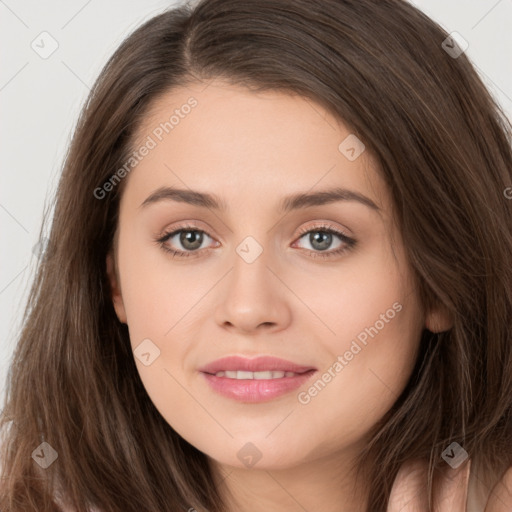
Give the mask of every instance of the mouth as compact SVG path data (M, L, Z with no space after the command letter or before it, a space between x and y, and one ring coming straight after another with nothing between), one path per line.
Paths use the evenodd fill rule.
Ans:
M262 371L254 372L238 370L236 371L229 371L220 371L213 374L217 377L223 377L231 379L244 380L268 380L286 378L290 377L294 377L302 374L289 371Z
M232 356L215 361L199 370L212 391L225 397L246 403L266 402L292 392L308 381L317 370L312 367L302 366L286 360L266 356L253 359L244 358L237 356Z

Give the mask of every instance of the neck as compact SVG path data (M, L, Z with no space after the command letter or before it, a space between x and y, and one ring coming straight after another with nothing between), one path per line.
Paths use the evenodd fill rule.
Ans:
M367 492L362 482L356 482L354 465L355 457L349 458L344 454L337 454L317 459L309 458L296 466L285 468L242 468L225 465L212 461L213 469L222 496L227 506L226 512L281 512L319 510L326 512L366 512Z

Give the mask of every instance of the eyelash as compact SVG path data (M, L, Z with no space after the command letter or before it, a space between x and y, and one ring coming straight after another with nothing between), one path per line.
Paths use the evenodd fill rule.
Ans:
M301 228L298 239L302 238L306 234L313 232L319 232L331 234L338 236L345 245L335 250L328 252L307 250L313 258L321 258L326 259L338 256L352 249L356 244L356 240L347 236L342 232L329 225L324 224L308 228ZM211 238L206 232L191 225L185 225L166 233L155 240L156 242L164 251L173 255L173 257L184 258L194 256L202 250L188 251L182 251L169 248L165 243L176 234L183 232L197 232L205 234ZM211 248L205 248L206 252Z

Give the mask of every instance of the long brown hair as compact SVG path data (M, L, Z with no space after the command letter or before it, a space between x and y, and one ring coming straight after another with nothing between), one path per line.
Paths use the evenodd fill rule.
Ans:
M453 317L453 328L439 334L423 330L418 361L408 384L386 416L374 427L359 466L372 483L368 496L367 512L384 512L394 478L403 462L418 457L429 462L428 494L435 493L434 476L444 463L440 455L454 440L497 476L512 462L512 203L504 192L512 183L511 125L464 53L455 58L441 46L449 34L415 7L401 0L204 0L194 7L182 6L153 17L130 35L105 65L84 106L66 158L58 190L49 242L30 292L21 332L9 372L6 400L1 417L3 470L0 503L1 512L58 511L52 497L56 481L78 512L94 505L103 511L225 511L206 456L179 436L157 411L141 383L130 347L128 327L118 321L112 304L105 263L116 226L122 182L99 199L95 193L126 162L134 148L136 130L156 97L182 84L219 77L253 89L298 93L317 102L344 121L373 154L390 190L407 254L418 282L424 308L441 303ZM59 454L57 460L43 471L32 459L33 451L45 441Z

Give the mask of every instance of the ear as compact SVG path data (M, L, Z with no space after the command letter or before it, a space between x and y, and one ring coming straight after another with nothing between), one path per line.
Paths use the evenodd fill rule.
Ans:
M453 327L453 320L450 314L445 307L441 306L436 306L430 310L427 314L425 318L425 327L430 331L434 333L438 333L442 332L447 331Z
M113 253L112 251L108 253L106 260L107 274L110 284L111 293L111 297L113 301L114 308L116 312L118 318L121 323L127 323L127 318L125 310L120 287Z

